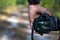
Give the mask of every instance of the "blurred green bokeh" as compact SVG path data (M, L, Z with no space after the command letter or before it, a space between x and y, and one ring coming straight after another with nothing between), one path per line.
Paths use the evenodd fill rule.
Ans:
M16 0L0 0L0 10L5 8L9 6L15 6L16 4Z

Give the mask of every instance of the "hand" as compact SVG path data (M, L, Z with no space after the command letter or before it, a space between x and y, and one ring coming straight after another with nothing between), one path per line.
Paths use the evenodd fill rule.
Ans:
M38 12L42 13L46 13L50 15L52 14L45 8L39 5L30 5L29 8L29 15L30 27L32 28L33 23L34 19L35 18L39 16L37 13Z

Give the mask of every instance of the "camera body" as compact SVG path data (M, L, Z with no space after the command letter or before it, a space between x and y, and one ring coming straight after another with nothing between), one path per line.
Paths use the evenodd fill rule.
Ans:
M58 31L60 28L60 20L55 16L51 16L46 13L41 14L38 18L36 18L34 19L33 26L33 30L34 30L40 34L40 35L47 34L51 31Z

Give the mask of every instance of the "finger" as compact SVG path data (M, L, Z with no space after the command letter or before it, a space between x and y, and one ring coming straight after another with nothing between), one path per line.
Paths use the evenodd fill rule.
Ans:
M50 11L49 13L48 11L47 14L51 15Z

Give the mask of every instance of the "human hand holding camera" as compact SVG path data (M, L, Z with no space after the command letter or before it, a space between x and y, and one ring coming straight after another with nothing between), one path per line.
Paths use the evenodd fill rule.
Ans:
M30 26L32 29L33 22L35 18L39 17L38 12L39 14L42 13L46 13L50 15L52 14L45 8L40 5L39 4L41 0L28 0L29 4L29 16Z

